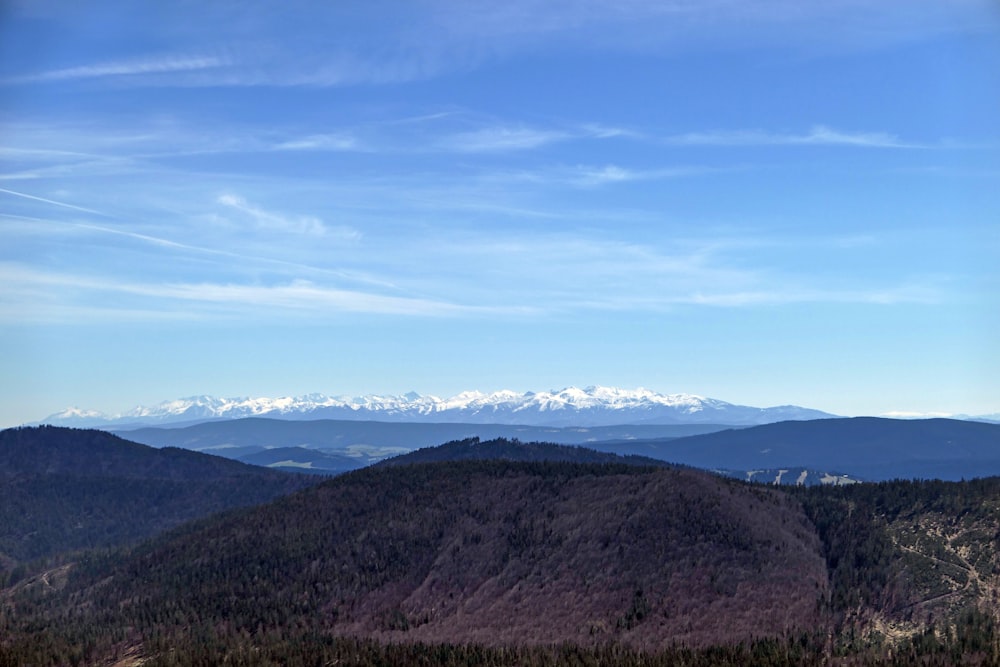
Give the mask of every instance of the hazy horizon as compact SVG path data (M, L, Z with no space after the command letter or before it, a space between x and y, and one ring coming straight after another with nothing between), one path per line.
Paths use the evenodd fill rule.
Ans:
M0 11L0 377L0 426L32 422L71 406L113 413L190 395L276 396L537 391L597 385L687 393L759 407L792 404L847 416L901 413L982 415L1000 412L1000 51L1000 9L986 0L798 3L787 0L664 2L348 3L162 4L44 0L7 2Z

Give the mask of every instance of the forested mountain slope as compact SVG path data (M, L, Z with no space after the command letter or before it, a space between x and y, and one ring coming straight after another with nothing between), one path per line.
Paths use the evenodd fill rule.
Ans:
M270 476L267 472L227 459L176 448L157 449L130 441L100 430L40 426L0 430L0 478L11 478L35 475L67 474L83 477L112 477L142 479L204 480L247 475Z
M770 488L750 487L695 471L551 463L463 462L362 470L256 509L198 524L139 547L128 559L78 566L42 612L49 629L79 641L86 633L99 645L142 618L141 636L157 635L183 645L204 625L232 638L264 632L354 635L394 641L474 642L489 645L533 644L569 641L591 646L613 640L652 651L677 642L698 646L811 629L820 624L827 575L817 536L796 501Z
M469 438L420 449L378 462L378 466L392 466L451 461L484 460L535 461L599 464L623 464L636 466L667 467L672 465L658 459L632 455L619 455L574 445L562 445L538 442L524 442L502 438L487 440Z
M894 638L924 631L936 622L943 629L953 630L966 623L968 614L985 613L992 629L1000 618L1000 478L995 477L959 482L927 481L898 481L830 488L789 489L802 503L822 540L830 574L831 590L830 606L842 626L863 635Z
M257 504L308 486L316 480L281 473L213 456L172 448L159 450L133 443L101 431L46 427L0 430L0 582L27 572L17 565L83 548L110 547L133 542L189 520L234 507Z
M107 664L124 657L153 665L238 664L631 664L636 665L999 664L1000 477L961 482L890 482L843 487L785 488L747 484L688 469L599 464L474 460L377 467L356 471L264 505L190 523L125 552L81 556L74 565L54 568L0 590L0 664ZM513 447L506 453L534 456L538 453Z

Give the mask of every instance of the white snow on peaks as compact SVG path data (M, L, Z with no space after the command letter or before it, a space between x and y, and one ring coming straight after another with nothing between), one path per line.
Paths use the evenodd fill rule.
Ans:
M111 417L99 411L93 410L86 410L74 407L71 407L54 414L47 418L43 423L70 423L81 426L88 426L106 423Z
M74 407L68 408L58 413L57 416L65 418L92 418L105 416L104 414L98 411L90 410L85 410Z
M166 401L154 406L143 406L115 415L73 409L52 415L41 422L57 425L155 424L255 417L287 419L359 419L389 421L426 421L512 424L589 426L645 423L656 424L687 423L748 424L799 418L817 418L831 415L792 406L777 408L754 408L689 394L662 394L643 388L631 389L597 386L569 387L554 391L521 393L510 390L492 392L468 391L446 398L412 392L401 395L331 396L316 393L295 397L222 398L199 396Z

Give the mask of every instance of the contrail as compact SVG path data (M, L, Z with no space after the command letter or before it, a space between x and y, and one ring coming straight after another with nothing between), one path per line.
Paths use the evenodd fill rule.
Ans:
M302 263L260 256L243 254L231 251L192 245L146 234L89 223L63 221L10 214L0 211L0 218L18 219L88 230L130 238L160 246L225 257L246 261L252 261L295 268L333 276L356 283L372 285L399 290L397 285L390 281L371 277L350 271L325 268ZM43 201L48 200L7 190L0 188L0 191ZM82 208L56 202L52 203L75 208Z
M109 217L104 213L91 209L66 203L31 195L6 189L0 187L0 192L25 198L62 207L102 216Z

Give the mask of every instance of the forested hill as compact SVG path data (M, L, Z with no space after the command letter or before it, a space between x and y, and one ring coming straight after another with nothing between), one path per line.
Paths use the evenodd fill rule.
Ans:
M130 441L100 430L40 426L0 430L0 478L10 478L38 475L71 475L81 477L113 477L139 479L206 480L248 475L274 478L274 472L223 458L176 448L157 449Z
M423 448L382 461L375 465L389 466L450 461L477 460L499 460L535 462L541 461L598 464L622 464L636 466L667 467L672 465L658 459L634 455L622 455L590 449L581 446L534 442L525 442L503 438L482 441L478 437L448 442L439 446Z
M612 465L467 461L367 469L350 473L259 508L198 525L151 542L124 559L80 566L72 571L63 591L49 598L33 628L44 628L45 639L14 627L6 630L27 644L52 642L51 635L91 638L94 647L132 627L144 638L143 650L154 655L168 646L187 646L207 628L224 643L248 638L359 635L390 641L474 642L488 645L545 644L572 641L589 648L612 640L655 651L680 641L695 646L810 629L821 623L821 605L826 589L826 569L816 534L796 501L772 489L748 486L696 471ZM21 606L20 621L31 619L28 606Z
M85 548L112 547L135 542L192 519L231 508L261 503L313 484L316 479L282 473L196 452L170 448L159 450L124 440L105 432L52 427L33 427L0 431L0 583L24 576L40 565L33 560L66 558L66 553Z
M833 488L785 488L746 484L690 469L587 463L471 460L376 467L355 471L261 506L204 518L124 551L76 556L30 576L14 577L0 593L0 665L143 664L149 667L206 664L620 664L639 665L1000 664L1000 477L958 482L890 482Z
M648 455L666 460L709 469L751 470L804 467L814 470L836 471L867 480L882 480L914 478L957 480L1000 474L1000 424L944 419L904 420L865 417L783 422L660 441L633 441L600 448Z

